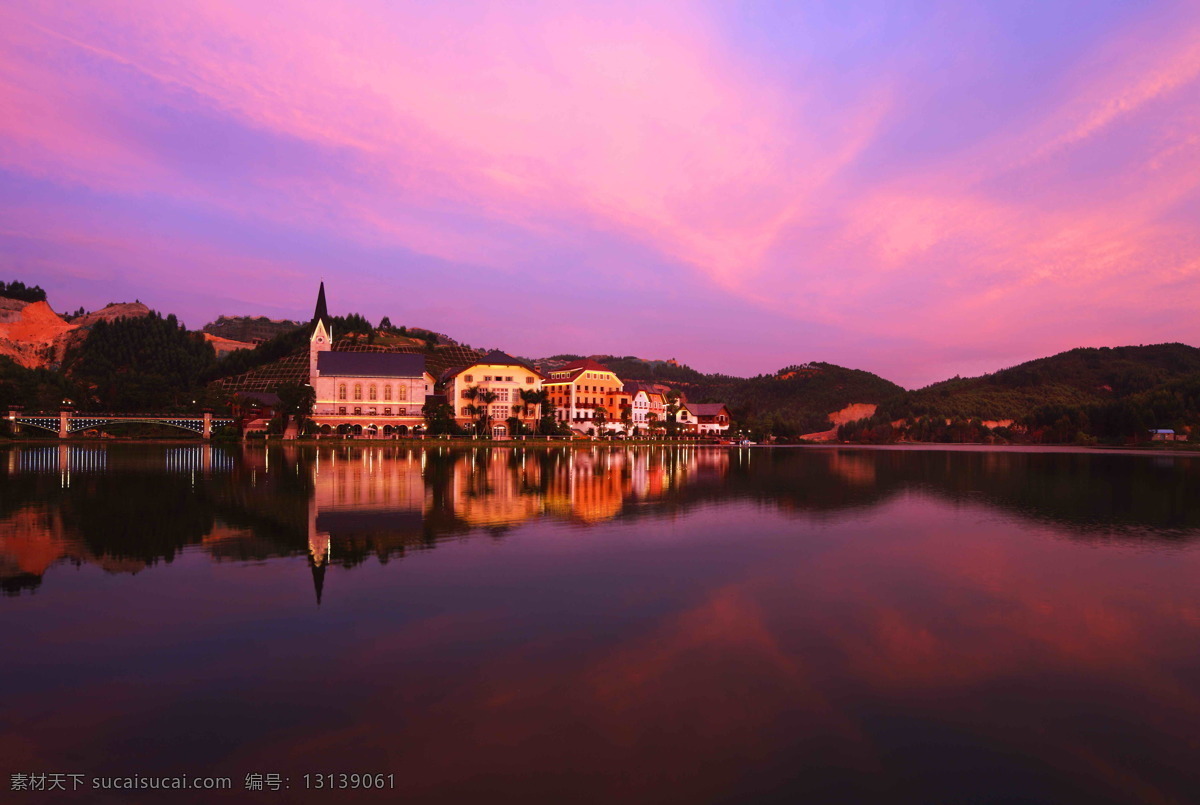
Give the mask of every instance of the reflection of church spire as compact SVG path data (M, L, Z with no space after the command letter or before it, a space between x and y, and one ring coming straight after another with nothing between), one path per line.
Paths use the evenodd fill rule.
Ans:
M322 598L326 568L326 564L322 561L317 561L313 558L310 562L312 572L317 604L320 606Z
M312 572L317 604L321 604L326 569L331 555L331 537L328 532L318 531L316 525L317 508L315 497L310 497L308 509L308 549L310 565ZM323 302L323 293L320 300Z
M317 602L320 606L322 597L326 568L329 561L331 550L330 534L323 532L318 532L310 531L309 546L309 558L312 571Z

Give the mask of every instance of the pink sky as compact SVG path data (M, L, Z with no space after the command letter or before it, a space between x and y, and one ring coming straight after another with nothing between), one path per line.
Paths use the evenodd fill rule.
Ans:
M7 3L0 17L0 277L43 285L60 311L138 298L197 327L223 313L307 318L319 278L327 282L332 310L438 329L466 342L534 357L566 351L676 358L699 369L747 375L818 359L870 370L908 386L991 370L1073 347L1200 340L1200 8L1191 3L1078 2L941 4L613 3L292 3L210 2Z

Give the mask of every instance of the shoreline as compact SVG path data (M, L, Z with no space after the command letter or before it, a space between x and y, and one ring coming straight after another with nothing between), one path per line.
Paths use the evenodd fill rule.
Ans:
M447 439L323 439L214 441L197 438L135 438L105 439L68 437L64 439L48 438L0 438L0 445L26 446L81 445L151 445L182 446L205 445L232 447L239 446L265 447L270 446L390 446L428 449L433 447L556 448L591 449L597 447L648 447L734 449L764 448L788 449L977 452L990 451L1024 453L1112 453L1153 456L1173 455L1180 456L1200 455L1200 445L1190 446L1110 445L1042 444L1036 445L1008 444L910 442L883 444L870 444L827 442L813 442L793 444L724 444L687 440L576 440L518 439L495 440L454 438Z

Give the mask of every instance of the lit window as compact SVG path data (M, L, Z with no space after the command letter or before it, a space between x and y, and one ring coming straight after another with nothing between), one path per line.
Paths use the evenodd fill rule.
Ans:
M391 416L392 412L392 408L390 407L385 407L384 410L384 415L387 416Z
M339 384L338 391L338 400L347 400L347 388L345 383Z
M358 416L362 414L362 408L360 407L355 407L354 410L354 415Z
M375 384L370 385L368 390L369 396L369 400L373 401L377 400L377 388Z
M354 389L354 400L358 401L362 400L362 388L361 384L355 384Z
M398 399L402 401L407 400L407 396L408 388L405 384L398 387Z
M470 414L469 407L464 406L461 410L461 415L465 416L469 416Z
M392 398L392 388L390 384L384 386L384 400L389 402Z
M344 406L340 406L338 409L338 414L343 415L347 414L347 408Z

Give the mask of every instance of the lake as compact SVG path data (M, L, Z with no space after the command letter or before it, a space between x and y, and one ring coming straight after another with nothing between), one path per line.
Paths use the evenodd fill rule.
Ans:
M0 691L0 799L13 802L944 802L1187 802L1200 797L1200 456L1083 451L806 448L415 448L400 444L289 448L49 444L0 447ZM232 791L93 791L93 778L228 776ZM9 791L38 775L76 775L74 793Z

